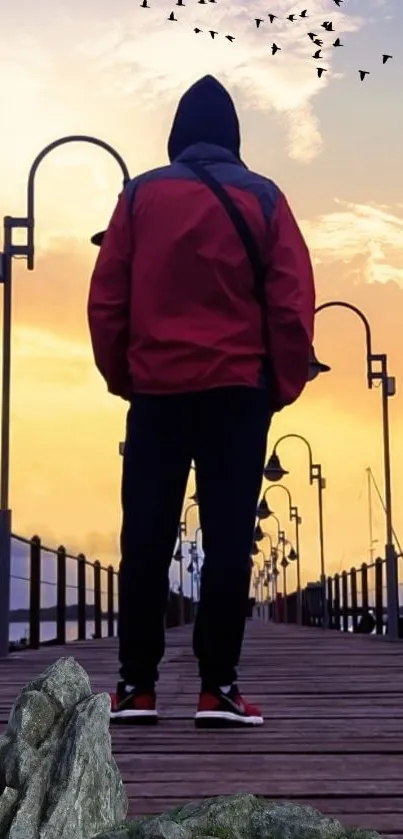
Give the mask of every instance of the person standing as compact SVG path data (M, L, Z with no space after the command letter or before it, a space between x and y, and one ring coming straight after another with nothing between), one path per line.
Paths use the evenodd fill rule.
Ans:
M88 317L95 362L111 393L130 402L123 459L119 629L120 680L111 696L111 722L154 723L158 718L156 699L158 667L164 653L164 620L171 563L192 459L194 463L205 558L201 574L200 600L194 627L193 644L201 682L195 717L196 726L263 724L262 713L243 699L237 684L237 669L244 635L250 579L250 554L271 417L298 398L307 383L314 322L315 292L310 255L286 198L274 182L250 170L241 160L239 120L231 96L216 79L208 75L192 85L179 102L168 141L169 164L140 175L129 182L121 194L106 232L98 237L99 253L90 284ZM260 298L256 286L258 270L263 284Z

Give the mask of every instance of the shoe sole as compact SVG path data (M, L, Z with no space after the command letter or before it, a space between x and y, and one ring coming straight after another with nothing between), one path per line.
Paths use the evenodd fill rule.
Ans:
M263 725L264 721L263 717L242 717L231 713L207 712L198 712L194 719L196 729L197 728L234 728L257 727Z
M135 713L128 711L110 715L110 725L143 726L150 726L157 725L159 721L158 713L140 712Z

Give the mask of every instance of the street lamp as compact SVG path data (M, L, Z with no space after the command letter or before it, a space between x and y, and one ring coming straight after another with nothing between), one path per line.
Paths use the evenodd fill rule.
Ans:
M12 262L14 257L26 258L28 270L34 270L34 230L35 226L34 205L34 189L36 172L43 159L52 151L58 147L73 142L86 142L102 148L114 158L120 167L123 178L123 188L130 179L129 171L121 155L109 144L95 137L84 135L70 135L61 138L47 145L36 157L29 172L27 186L27 209L25 217L5 216L3 222L3 251L0 255L0 281L3 285L3 327L1 437L0 455L1 459L0 484L0 658L8 657L9 635L10 584L11 552L12 512L9 506L10 438L11 346L12 308ZM13 243L13 230L25 229L27 233L26 244L18 245Z
M187 572L191 578L191 596L192 608L194 605L194 592L195 574L196 576L197 600L199 600L199 584L198 577L199 567L197 546L195 540L191 540L193 541L189 541L190 548L189 549L190 559L189 563L187 567Z
M363 323L365 331L367 371L367 380L368 388L372 389L374 381L380 381L382 389L382 420L383 442L386 527L386 539L385 550L387 586L388 628L388 638L396 641L399 637L399 604L397 555L393 540L392 494L391 485L391 472L389 414L388 399L396 394L396 385L395 378L388 375L387 354L373 354L372 349L372 339L370 325L366 317L360 309L355 306L344 301L330 301L319 306L316 310L316 314L325 309L333 307L345 308L353 312ZM322 369L317 369L316 376L320 373ZM317 362L320 368L324 366Z
M317 359L313 345L311 348L311 355L309 365L309 370L308 381L312 381L321 373L328 372L332 369L328 365L321 362Z
M278 549L281 545L283 561L285 558L285 549L286 545L290 547L289 559L292 560L296 559L296 553L292 546L290 541L286 538L285 531L281 528L279 518L270 510L270 518L276 521L277 527L277 542L275 547L273 547L273 541L270 534L262 531L262 540L269 537L271 546L271 556L273 571L272 570L273 592L273 602L275 600L275 618L277 621L277 578L279 574L277 567L278 553ZM285 586L284 594L284 604L285 616L287 611L286 592L286 583L285 578L283 578ZM255 540L254 544L253 555L257 555L260 551Z
M192 502L186 507L184 515L184 519L179 522L178 531L178 547L173 557L179 562L180 584L180 604L179 602L180 612L179 618L180 620L180 625L184 625L184 605L183 582L183 536L187 536L187 519L189 511L193 508L198 506L196 502Z
M254 534L254 541L258 543L262 541L263 540L265 535L262 529L259 524L255 527Z
M296 553L290 542L286 537L284 529L279 531L279 543L282 548L282 555L281 564L283 571L283 598L284 608L283 619L286 624L288 621L288 614L287 591L287 569L289 564L289 560L291 561L296 558ZM286 556L286 546L290 547L288 558Z
M275 484L266 489L257 509L257 517L264 519L273 515L273 511L268 506L266 498L269 492L277 489L281 489L287 493L289 509L289 517L290 521L295 521L295 536L296 552L292 547L292 557L290 552L290 560L296 560L297 566L297 623L300 624L302 620L301 585L300 568L300 551L299 528L302 522L302 518L300 517L298 507L292 504L292 498L289 490L284 484Z
M275 482L280 481L288 472L282 466L276 451L279 444L284 440L290 438L294 438L302 441L308 449L309 459L309 479L311 486L316 480L318 488L319 539L322 595L323 623L323 628L327 628L327 609L326 586L324 543L323 508L323 491L326 486L325 478L323 477L321 464L313 462L313 456L310 444L306 438L298 434L291 433L282 436L277 440L272 453L264 470L264 475L268 481Z
M277 580L279 573L277 566L278 556L277 549L274 548L272 555L272 568L271 572L272 584L272 591L273 613L273 620L277 623L278 615L277 589Z

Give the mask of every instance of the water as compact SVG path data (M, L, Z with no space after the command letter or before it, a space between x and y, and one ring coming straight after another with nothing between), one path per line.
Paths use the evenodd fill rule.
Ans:
M18 641L25 636L28 640L29 634L29 622L19 622L17 623L10 623L9 632L9 641ZM40 625L40 642L49 641L56 638L57 630L57 626L56 622L43 621ZM77 640L78 630L77 621L66 621L66 642ZM86 638L91 639L92 635L95 631L95 622L88 620L86 623ZM104 619L101 623L103 637L107 637L108 623ZM115 636L117 633L117 621L115 621Z

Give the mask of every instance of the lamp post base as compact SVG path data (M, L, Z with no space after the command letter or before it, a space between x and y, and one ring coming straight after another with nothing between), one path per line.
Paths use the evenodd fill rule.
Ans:
M4 659L8 657L9 653L9 623L10 601L10 585L11 563L11 510L7 509L0 509L0 659Z

